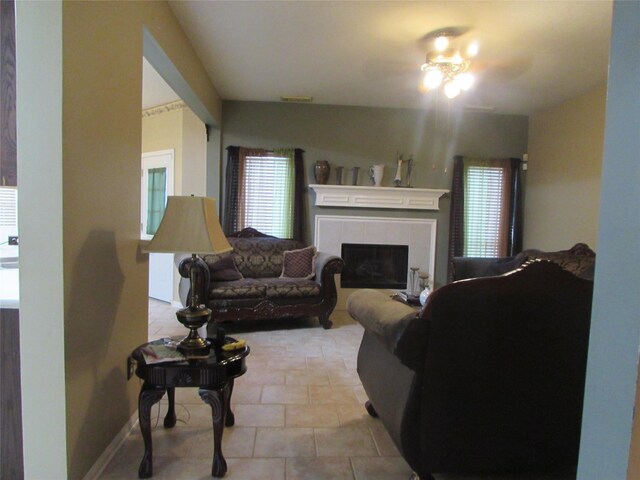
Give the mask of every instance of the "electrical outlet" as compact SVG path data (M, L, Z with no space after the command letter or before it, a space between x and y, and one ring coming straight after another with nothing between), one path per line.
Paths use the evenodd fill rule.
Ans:
M17 236L9 236L8 239L8 244L11 245L18 246L19 244L19 237Z
M127 359L127 380L131 379L133 376L135 372L135 361L130 355Z

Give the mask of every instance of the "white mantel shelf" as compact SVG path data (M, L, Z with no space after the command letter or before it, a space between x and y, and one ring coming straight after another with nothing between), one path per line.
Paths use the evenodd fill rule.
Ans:
M449 190L417 188L331 185L311 184L308 186L316 192L316 206L330 206L358 208L416 209L414 210L439 210L439 199L445 194L449 193Z

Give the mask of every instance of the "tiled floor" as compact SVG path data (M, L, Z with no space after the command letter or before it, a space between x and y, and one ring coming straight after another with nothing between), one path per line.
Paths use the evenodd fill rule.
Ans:
M409 480L412 471L401 457L380 422L367 414L363 406L366 396L356 372L356 355L363 329L342 310L332 314L333 328L325 331L312 319L231 326L226 331L233 337L246 339L251 348L247 373L236 380L232 397L235 425L224 430L222 449L228 464L226 479L295 480ZM151 411L158 424L153 429L153 478L167 478L183 480L210 479L213 444L210 407L202 402L195 389L176 389L178 424L172 429L165 430L161 422L167 407L165 398ZM100 479L135 479L144 448L140 432L136 426L103 473ZM175 319L175 309L165 303L149 300L149 339L185 334L185 330ZM510 480L516 477L472 476L464 480L495 479ZM436 480L463 480L459 477L437 475ZM569 480L562 477L546 476L544 480ZM535 480L542 477L528 476L519 479Z

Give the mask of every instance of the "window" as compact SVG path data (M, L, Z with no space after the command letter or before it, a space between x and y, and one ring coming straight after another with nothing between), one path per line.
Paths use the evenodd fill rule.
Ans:
M498 167L469 165L464 168L464 256L481 257L495 257L504 255L506 242L504 234L505 204L505 173L503 168Z
M147 208L146 234L153 236L156 232L164 213L167 198L166 189L166 168L153 168L148 170Z
M173 195L173 174L174 154L173 150L163 150L165 151L148 152L142 154L141 201L141 238L149 240L153 237L163 217L167 199L168 196Z
M452 180L450 216L448 281L453 281L453 258L462 256L493 257L512 256L522 251L522 197L521 160L516 158L502 159L483 159L455 156Z
M245 202L241 209L242 222L244 226L250 226L264 233L282 238L292 238L292 225L294 182L294 169L292 159L285 157L268 156L258 157L247 156L243 175L245 192L244 196Z
M227 149L227 161L224 186L223 205L221 220L224 231L228 236L249 227L253 228L263 233L281 238L288 238L304 241L305 225L304 216L305 210L303 150L296 148L281 148L270 150L259 148L248 148L230 145Z

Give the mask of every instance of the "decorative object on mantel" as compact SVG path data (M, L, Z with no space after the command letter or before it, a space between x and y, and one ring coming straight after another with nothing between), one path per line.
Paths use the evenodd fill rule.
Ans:
M401 185L402 181L401 172L403 160L403 156L402 154L398 152L397 155L396 162L397 160L397 166L395 178L394 177L393 183L395 187L399 187Z
M437 189L380 187L370 186L324 185L312 184L308 186L316 192L315 206L331 206L357 208L380 208L410 210L439 210L439 199L450 191Z
M352 174L351 185L353 186L357 185L359 171L359 167L353 167Z
M407 168L406 183L406 187L408 188L412 188L411 185L411 175L413 167L413 159L412 155L410 155L408 160L407 161Z
M369 169L369 175L372 182L375 187L381 187L382 179L384 174L384 170L385 164L374 164Z
M335 172L336 170L336 180L335 184L338 185L342 185L342 179L343 171L343 167L339 166L340 167L336 167Z
M324 185L327 183L329 176L330 170L330 166L327 160L319 160L315 162L314 171L314 176L317 183Z
M403 163L407 164L406 188L411 188L410 181L411 183L411 174L413 166L413 158L411 154L407 160L403 160L403 154L398 151L396 160L397 162L397 168L395 177L393 183L395 187L402 187L402 167Z

